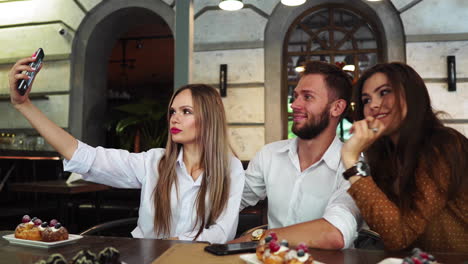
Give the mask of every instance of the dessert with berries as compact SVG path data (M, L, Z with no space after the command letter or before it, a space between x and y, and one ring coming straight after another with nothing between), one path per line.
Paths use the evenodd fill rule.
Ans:
M313 264L313 258L308 252L308 247L303 243L299 244L295 249L289 249L289 244L285 239L278 243L278 236L274 233L270 233L269 235L260 241L257 247L256 252L257 259L261 261L266 264L302 264L300 263L309 264Z
M312 264L314 260L312 256L308 253L308 247L303 243L302 243L297 246L295 250L290 250L286 256L285 259L285 263L290 264L303 264L301 263L308 264Z
M39 228L39 227L42 223L42 221L36 217L35 216L32 220L28 215L24 215L22 219L22 223L17 226L15 230L15 238L25 239L30 240L41 241L42 239L41 232Z
M288 243L283 240L281 244L276 241L277 240L271 240L269 244L268 248L266 248L264 253L263 256L263 262L267 264L281 264L285 262L285 255L288 253L289 249L285 243Z
M414 248L411 253L411 256L404 258L402 264L437 264L440 262L437 262L434 256L425 252L418 248Z
M260 240L256 250L257 259L263 261L263 256L266 248L268 248L271 241L277 241L278 239L276 233L273 232L271 233L263 239Z
M68 230L60 224L57 220L53 219L48 226L46 224L46 228L43 230L42 235L42 241L47 242L52 242L64 240L67 240L69 236Z
M67 229L60 224L56 219L51 219L50 223L44 222L40 219L36 217L31 219L29 215L24 215L22 219L22 223L17 226L15 230L15 238L30 240L49 242L61 241L62 240L67 240L69 236Z

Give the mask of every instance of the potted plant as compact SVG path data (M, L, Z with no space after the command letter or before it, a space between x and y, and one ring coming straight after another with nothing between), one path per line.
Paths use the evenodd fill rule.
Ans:
M108 125L108 130L113 130L118 138L120 148L135 152L145 151L152 148L164 147L167 136L167 132L166 109L161 103L155 100L147 99L143 99L138 102L125 104L115 107L114 110L117 110L116 116L112 122Z

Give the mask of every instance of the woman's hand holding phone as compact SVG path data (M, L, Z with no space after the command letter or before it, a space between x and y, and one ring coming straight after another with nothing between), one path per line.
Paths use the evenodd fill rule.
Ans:
M10 98L13 105L18 105L22 104L26 101L29 100L28 97L30 91L34 80L35 75L39 72L42 67L42 60L44 56L42 49L37 50L32 57L21 59L14 64L9 73Z

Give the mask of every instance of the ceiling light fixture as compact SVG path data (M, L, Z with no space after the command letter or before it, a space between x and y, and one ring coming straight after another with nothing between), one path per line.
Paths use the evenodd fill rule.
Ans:
M281 3L288 6L295 6L302 5L307 0L281 0Z
M231 11L239 10L243 8L244 4L243 4L242 0L221 0L219 4L219 7L224 10Z

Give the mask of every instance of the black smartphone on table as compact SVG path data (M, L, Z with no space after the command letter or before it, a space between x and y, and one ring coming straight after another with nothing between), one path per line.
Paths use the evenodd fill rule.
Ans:
M225 255L242 253L249 252L255 252L258 244L258 242L240 242L242 243L226 244L212 244L208 246L205 247L205 251L209 252L216 255Z
M24 95L34 79L36 74L36 71L32 72L26 72L26 74L31 78L27 80L21 80L17 88L18 92L22 95ZM36 61L30 63L29 66L34 68L37 70L44 58L44 52L42 48L39 48L32 57L37 56Z

